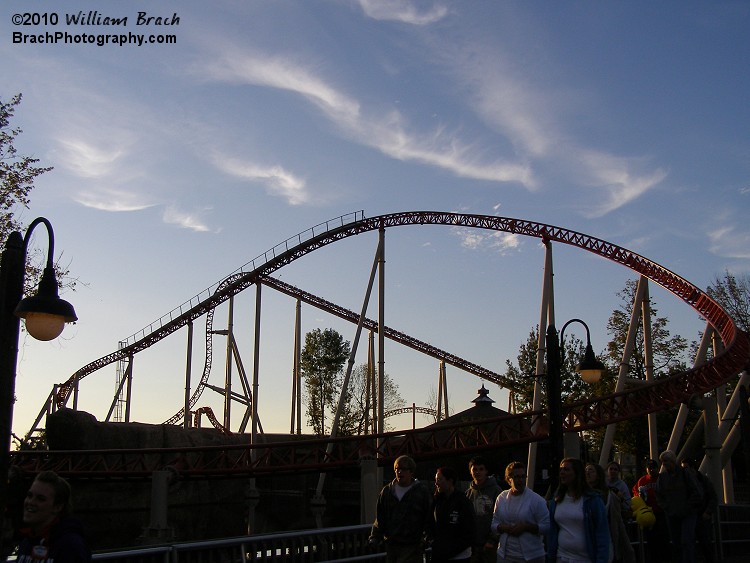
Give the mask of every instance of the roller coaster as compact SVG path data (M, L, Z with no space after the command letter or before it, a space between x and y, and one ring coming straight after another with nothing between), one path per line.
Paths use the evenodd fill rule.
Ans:
M35 431L46 413L65 407L72 396L74 407L82 379L112 363L123 362L131 369L134 356L205 315L206 319L206 356L201 379L185 406L163 424L188 426L186 418L199 412L210 416L207 410L193 410L208 384L212 360L213 317L217 308L244 290L264 285L353 323L378 335L378 339L390 339L508 389L512 384L506 377L384 325L382 319L368 319L363 312L358 314L276 279L272 274L305 255L349 237L375 231L381 234L370 281L371 289L377 271L381 271L385 230L406 226L437 225L502 232L541 239L548 253L549 268L545 268L545 278L540 335L554 318L551 282L551 247L556 243L578 248L621 265L671 292L707 321L707 330L715 331L724 345L711 359L685 371L628 388L618 384L614 393L564 405L563 428L565 432L580 432L661 411L705 395L743 373L750 360L750 341L721 306L702 290L670 270L630 250L595 237L551 225L526 220L495 216L431 211L400 212L367 218L361 211L324 222L285 241L251 261L211 289L195 297L122 342L119 349L84 366L51 392L27 438ZM482 425L452 424L392 432L383 432L384 410L373 414L380 421L375 433L350 437L329 437L316 440L283 440L270 443L258 433L259 420L252 399L255 382L243 384L253 428L251 444L189 448L77 451L14 452L15 461L31 471L51 469L65 475L88 477L148 478L152 472L168 466L186 476L209 477L329 470L355 466L364 454L388 461L405 452L420 458L436 457L461 451L471 453L509 444L532 444L547 437L546 425L542 423L545 412L537 399L532 410L488 420ZM218 422L214 416L212 424L228 433L228 424ZM128 378L123 378L112 405L121 395ZM724 419L733 418L737 404L727 411ZM722 439L733 430L729 427L721 427Z

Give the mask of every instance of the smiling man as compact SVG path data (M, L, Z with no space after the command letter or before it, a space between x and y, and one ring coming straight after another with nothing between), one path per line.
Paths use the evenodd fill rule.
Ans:
M31 485L24 501L23 512L23 520L25 528L21 530L24 536L20 544L17 559L18 563L90 563L91 553L83 538L83 532L80 523L69 515L71 491L68 482L49 470L39 474Z

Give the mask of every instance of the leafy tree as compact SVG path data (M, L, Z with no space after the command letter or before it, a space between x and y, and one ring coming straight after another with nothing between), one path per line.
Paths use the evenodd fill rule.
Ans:
M33 187L34 179L53 168L36 166L39 160L26 156L20 156L15 146L16 137L23 131L17 127L11 127L10 123L16 108L21 103L22 94L17 94L7 104L0 99L0 236L4 242L12 230L20 230L21 225L15 216L15 210L20 206L27 208L30 202L29 193Z
M649 305L651 320L651 334L653 358L653 373L655 379L666 377L686 369L685 356L688 346L686 339L679 335L671 335L668 329L668 318L658 316L654 301L650 298ZM607 325L608 332L612 337L607 346L608 360L612 373L617 375L624 350L637 288L637 280L627 280L624 289L617 293L622 303L612 312ZM648 456L648 427L646 417L639 417L618 423L614 440L616 449L621 452L635 454L638 461ZM641 321L638 325L634 348L629 360L629 376L636 379L646 380L646 364L643 347L643 326ZM667 443L675 412L669 410L657 414L658 441L660 445ZM600 444L604 431L600 430L591 433L593 441ZM614 390L615 381L613 377L608 383L610 391Z
M658 316L654 301L650 298L649 307L651 322L651 333L653 360L653 372L655 378L664 377L686 369L685 356L688 346L687 340L679 335L671 335L668 329L668 318ZM608 358L612 366L620 366L630 323L631 313L637 290L637 280L627 280L624 289L618 292L621 302L618 308L613 311L608 321L607 330L612 337L607 346ZM634 378L646 380L646 365L643 347L643 325L639 322L635 342L635 346L629 361L629 375Z
M300 356L300 370L305 383L308 423L317 435L323 435L330 432L330 424L333 420L333 415L326 422L326 411L334 414L338 403L338 392L341 387L342 369L350 353L350 343L344 340L343 336L333 329L316 329L307 333L305 337L305 344Z
M39 160L28 156L19 155L15 143L23 129L11 126L11 121L22 99L22 94L17 94L7 103L0 99L0 244L4 250L4 244L12 231L23 231L23 226L16 215L19 210L29 207L30 199L29 194L33 187L35 179L53 168L38 166ZM26 270L25 291L27 295L36 285L46 262L46 253L37 249L30 249ZM75 289L75 281L68 277L68 270L55 265L58 282L71 289Z
M366 433L367 429L367 423L371 424L373 402L371 388L368 392L368 367L365 363L354 367L350 377L347 394L343 411L339 421L339 435L354 435ZM386 372L384 383L384 412L404 407L405 403L398 390L398 386ZM390 430L386 421L383 429ZM343 381L339 388L343 387ZM375 375L377 379L377 370Z
M543 376L546 372L546 362L541 374L536 373L536 361L538 349L538 340L539 330L538 326L529 331L526 342L519 347L516 365L507 360L505 376L514 382L513 388L508 391L514 395L517 412L531 410L533 403L533 394L535 381L539 375L538 381L542 387L543 395L546 395L546 382ZM582 381L575 369L583 356L585 349L583 341L577 338L565 335L562 344L563 356L561 366L561 387L563 402L569 403L590 396L592 392L596 393L602 383L597 383L594 389L588 384Z
M750 277L746 274L736 276L726 270L723 276L715 276L714 279L707 289L707 294L720 304L728 313L739 327L746 332L750 332Z

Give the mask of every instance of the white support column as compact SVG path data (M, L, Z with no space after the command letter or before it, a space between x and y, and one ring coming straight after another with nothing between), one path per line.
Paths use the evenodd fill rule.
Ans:
M368 339L367 390L368 407L365 420L366 426L365 434L376 434L376 429L377 414L376 391L375 356L375 345L374 332L370 330Z
M543 374L546 349L546 343L545 339L549 317L554 324L554 301L552 247L551 242L545 240L545 259L543 275L538 338L538 349L536 361L536 374L532 405L534 411L541 410L541 389L540 378ZM527 472L527 486L533 489L535 484L537 453L537 442L530 442L528 449ZM535 419L532 426L532 431L537 432L540 421Z
M128 358L128 369L126 375L127 382L126 387L126 394L125 417L125 422L130 422L130 410L132 395L133 367L134 355L130 354Z
M302 344L301 327L301 301L298 297L296 301L295 317L294 346L292 393L291 426L291 434L301 434L301 379L300 364Z
M438 378L437 399L437 403L436 408L437 412L436 421L441 421L443 417L442 418L443 408L443 389L442 366L442 360L438 367Z
M652 331L650 308L650 291L646 282L641 309L643 328L644 352L646 382L654 382L654 369ZM657 420L656 413L649 413L647 418L648 422L649 438L649 457L652 459L658 459L659 453L657 425Z
M257 282L256 287L255 321L254 340L253 381L252 384L252 413L251 436L251 444L255 445L257 441L259 417L258 415L259 395L259 364L260 350L261 328L261 293L262 284Z
M192 355L193 331L193 322L189 320L188 325L187 343L186 362L185 391L184 400L184 407L183 428L188 429L190 426L190 398Z
M259 397L259 362L261 338L261 325L262 283L256 283L255 323L254 332L254 347L252 392L251 403L252 415L250 443L255 446L258 442L258 437L259 417L258 413ZM260 496L256 486L256 479L252 477L248 479L247 492L247 508L248 512L247 521L247 531L248 535L255 533L255 510L259 501ZM255 462L257 457L256 450L251 450L251 462Z
M229 297L228 314L227 337L225 372L224 397L224 406L223 425L226 430L231 430L231 405L232 399L231 395L232 391L232 374L233 356L232 349L233 327L233 308L234 296Z
M712 483L717 484L722 482L722 474L720 454L721 444L719 440L718 431L717 402L714 394L710 394L709 396L703 399L703 414L705 430L705 458L704 460L707 464L707 471L709 478Z
M647 295L647 289L648 279L641 275L638 283L634 300L629 327L624 348L615 389L615 392L623 391L629 369L629 361L633 351L637 334L638 323L641 317L641 305L644 301L644 296ZM605 467L608 463L616 429L616 424L611 424L606 427L605 435L600 454L599 465Z
M340 418L345 408L348 389L349 384L354 365L363 326L366 319L366 315L370 300L382 248L379 244L376 252L366 290L350 352L339 398L332 423L330 436L332 439L338 436ZM321 496L325 481L326 473L321 471L316 491L316 496ZM330 455L333 449L333 442L329 442L326 448L326 455ZM384 395L381 395L381 402L384 403Z
M731 458L725 466L721 467L721 456L719 451L717 462L721 471L723 488L723 498L718 499L720 503L729 504L735 504L734 494L733 474ZM727 386L724 384L715 390L717 413L717 423L720 425L727 412ZM724 351L723 343L717 332L714 330L713 344L714 356L716 356ZM717 440L720 444L722 440L717 427Z
M679 444L689 412L689 405L683 402L680 406L666 450L674 451L680 459L684 454L683 452L678 451ZM705 363L707 349L711 342L714 329L708 322L694 359L694 366L698 366ZM702 418L699 419L688 440L688 443L693 435L698 436L702 432L703 422Z
M385 256L385 227L379 229L379 289L378 337L378 409L377 432L381 435L385 430L384 417L385 359L384 349L385 345Z
M449 418L450 414L448 400L447 380L446 373L446 368L444 360L441 360L440 365L440 378L442 383L443 401L443 419Z

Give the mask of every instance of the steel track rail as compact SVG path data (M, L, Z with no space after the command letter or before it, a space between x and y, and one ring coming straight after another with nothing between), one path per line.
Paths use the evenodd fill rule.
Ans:
M287 264L317 249L347 237L390 227L433 224L486 229L524 235L574 246L621 264L662 286L690 306L716 329L725 344L724 352L703 365L638 388L578 402L564 407L564 431L575 431L593 428L662 410L711 390L732 378L750 363L750 342L746 333L738 329L727 313L704 292L683 278L660 265L636 253L598 238L546 224L510 218L441 212L422 211L398 213L366 218L328 230L282 252L251 272L238 274L228 283L210 297L147 336L120 350L85 366L62 385L57 402L62 405L74 382L103 366L141 351L222 303ZM444 428L414 430L401 433L397 442L386 434L381 436L384 445L380 453L388 460L394 452L403 451L422 457L454 451L456 443L468 451L496 446L506 440L515 443L535 441L545 437L519 427L515 435L499 429L469 437L464 430L457 429L446 442ZM277 468L296 466L298 470L318 471L323 468L350 464L351 460L340 453L344 448L335 449L329 456L295 456L293 443L276 444L277 453L266 450L265 459L279 464ZM255 474L262 469L256 464L242 466L242 471ZM504 420L537 416L541 413L523 413ZM372 437L344 438L354 445ZM189 473L198 475L203 470L191 469ZM52 454L56 452L45 452L38 457ZM281 451L291 452L282 457Z

